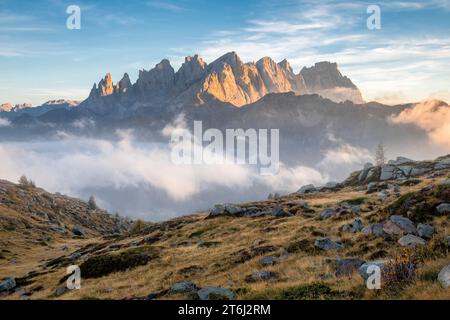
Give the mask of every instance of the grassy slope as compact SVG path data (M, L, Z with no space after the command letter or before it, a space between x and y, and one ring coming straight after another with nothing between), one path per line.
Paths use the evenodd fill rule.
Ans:
M296 216L285 218L261 217L257 218L244 218L222 217L206 220L207 214L199 214L152 226L139 233L108 240L98 238L91 240L99 244L97 248L86 247L83 253L90 253L95 256L108 255L127 254L132 250L139 250L147 254L151 248L152 257L146 265L114 273L95 279L83 279L81 290L66 293L59 299L130 299L144 297L153 292L170 288L173 283L189 279L199 286L222 286L236 290L239 299L257 298L284 299L289 298L340 299L450 299L450 291L442 288L436 280L438 271L450 261L449 255L434 257L427 257L414 282L394 292L377 292L366 290L362 279L356 274L349 278L331 278L320 281L320 275L334 274L333 269L325 259L356 257L369 261L379 256L392 257L401 250L395 241L389 242L377 237L340 232L340 226L352 221L356 216L351 216L323 221L318 219L318 214L322 209L348 199L365 198L361 215L364 224L380 222L389 217L386 207L398 200L394 195L385 203L378 202L376 194L368 195L356 188L348 188L336 193L320 193L306 196L292 195L275 200L251 204L264 207L272 207L276 204L281 204L292 211L296 211L297 199L305 199L316 212L310 216L299 211ZM3 269L15 273L36 270L37 260L53 258L61 254L59 250L62 244L69 243L72 250L90 240L81 240L77 243L55 240L42 256L39 251L23 251L16 266ZM32 278L32 283L24 288L30 288L42 285L42 289L31 294L32 299L51 299L65 273L65 264L52 269L43 267L37 268L49 273ZM312 249L308 246L295 246L302 239L307 243L322 235L345 242L345 249L338 252L325 252ZM279 272L281 278L275 282L246 283L245 276L260 270ZM436 238L441 238L450 234L449 216L433 217L432 224L438 228ZM258 262L262 256L282 254L286 250L290 250L289 256L273 266L261 267ZM419 185L401 188L402 194L418 191L427 185L440 183L441 178L436 180L426 179ZM164 295L163 299L186 298L180 295ZM20 295L14 294L4 298L17 299ZM145 237L154 238L151 242L144 242ZM427 252L433 251L430 244ZM1 269L6 267L2 262ZM81 264L83 260L75 262Z

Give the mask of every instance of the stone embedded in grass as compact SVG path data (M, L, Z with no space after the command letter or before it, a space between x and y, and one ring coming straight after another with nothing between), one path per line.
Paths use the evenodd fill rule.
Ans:
M335 216L337 215L337 213L336 209L332 208L328 208L324 210L320 213L320 218L321 220L325 220Z
M66 293L67 289L65 286L59 286L61 287L56 288L55 292L55 296L58 297L59 297Z
M417 228L418 232L418 234L421 238L429 240L430 239L433 237L435 230L433 226L426 224L419 224Z
M336 268L336 276L339 277L349 277L365 263L366 262L362 260L357 258L348 258L346 259L340 259L333 262Z
M263 271L259 272L256 272L252 274L247 276L245 279L245 281L249 283L260 282L265 281L276 280L279 278L279 274L275 272L267 271Z
M200 289L197 293L197 294L200 300L231 300L235 299L236 296L234 292L229 289L218 287L207 287Z
M380 268L380 269L383 274L383 271L388 263L391 261L389 260L380 260L376 261L373 261L367 262L363 264L359 267L358 271L361 277L365 280L366 280L373 274L368 272L370 267L376 267Z
M272 256L267 256L260 259L259 264L262 266L270 266L275 265L278 261L278 259L276 257Z
M177 294L190 293L194 293L198 291L199 289L193 282L189 281L185 281L183 282L175 283L172 287L170 291L171 294Z
M448 265L442 269L438 275L438 280L444 288L449 288L450 286L450 264Z
M283 207L279 206L272 209L272 216L279 218L286 217L292 216L291 215L289 212L285 211Z
M80 226L74 226L72 229L72 233L77 236L83 236L84 234L84 229Z
M450 212L450 203L443 203L436 207L436 208L439 214L449 214Z
M343 226L342 230L345 232L349 232L356 233L361 231L364 227L362 220L358 218L359 219L356 219L351 223Z
M235 216L244 214L244 210L239 206L231 204L216 204L210 213L210 217L213 217L227 215Z
M310 184L308 185L302 186L297 192L297 193L304 194L312 193L317 192L317 188L312 184Z
M10 277L8 278L6 278L1 281L0 282L0 293L3 292L8 292L12 290L16 287L16 282L14 278Z
M374 235L380 237L384 236L385 234L385 232L383 230L383 224L379 223L375 224L373 224L366 226L368 227L363 228L362 233L366 235Z
M316 247L322 250L328 251L339 250L344 248L344 246L342 243L334 241L328 238L320 238L315 241L315 247Z
M417 230L414 225L412 221L409 219L408 218L397 215L394 215L390 217L390 221L391 221L397 225L400 229L407 233L417 235Z
M414 249L415 248L418 246L427 244L425 243L427 242L423 239L414 235L409 234L405 236L398 240L398 243L402 246Z

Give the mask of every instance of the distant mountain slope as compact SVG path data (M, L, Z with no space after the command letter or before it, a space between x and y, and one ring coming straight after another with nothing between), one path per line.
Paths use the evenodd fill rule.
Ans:
M214 100L240 107L256 102L268 94L294 92L297 96L309 93L317 93L338 102L348 100L358 103L363 103L361 94L356 86L346 77L342 76L335 63L322 62L309 69L303 69L301 73L295 74L288 61L284 60L279 63L274 62L270 57L265 57L256 62L244 63L235 52L229 52L208 65L198 55L187 57L179 70L175 71L168 60L164 59L151 70L141 70L136 83L132 84L127 74L115 85L109 73L99 83L94 85L88 98L81 104L80 108L89 110L98 115L107 116L114 118L122 118L136 110L143 107L166 108L174 109L180 106L192 104L199 105L207 104ZM306 82L304 76L308 77Z

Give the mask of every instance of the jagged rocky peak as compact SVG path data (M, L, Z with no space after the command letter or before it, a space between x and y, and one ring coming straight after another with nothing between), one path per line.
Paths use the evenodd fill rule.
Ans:
M10 103L4 103L0 105L0 111L6 112L10 112L14 108L12 104Z
M159 63L152 69L148 71L142 69L139 73L139 77L137 81L137 85L141 93L154 93L159 90L162 91L166 91L170 89L174 86L175 72L168 59L164 59Z
M267 93L273 93L286 92L293 91L292 85L287 76L287 73L274 61L269 57L264 57L255 63L260 75L262 78L267 89Z
M192 56L186 57L184 62L181 67L175 75L175 79L176 85L178 89L183 90L189 87L190 85L199 80L204 76L207 65L198 55Z
M125 73L121 80L117 83L115 87L117 93L125 93L132 85L131 81L128 74L126 73Z
M338 64L324 61L316 63L313 67L304 67L300 73L304 79L308 93L315 93L323 96L324 97L337 102L341 102L347 100L357 103L364 103L361 93L355 84L347 77L342 75L338 68Z

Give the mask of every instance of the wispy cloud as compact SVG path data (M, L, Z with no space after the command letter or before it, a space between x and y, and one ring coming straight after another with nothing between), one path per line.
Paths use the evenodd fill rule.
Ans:
M172 12L180 12L186 10L185 8L179 5L169 1L160 0L156 0L154 1L150 1L147 3L148 5L149 6L156 9L160 9Z

